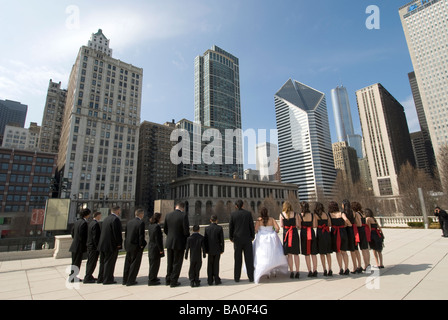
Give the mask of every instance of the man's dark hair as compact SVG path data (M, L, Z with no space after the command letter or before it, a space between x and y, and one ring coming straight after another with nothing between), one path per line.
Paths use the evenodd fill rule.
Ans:
M210 220L213 222L216 222L218 219L217 215L212 215Z
M238 209L242 209L244 203L242 203L244 202L240 199L236 201L235 204Z
M185 203L183 202L178 202L176 205L176 207L178 207L183 210L184 208L185 210Z
M192 230L195 232L198 232L200 230L200 226L198 225L194 225Z
M91 210L87 208L83 210L82 210L80 214L81 216L81 218L83 218L91 214Z

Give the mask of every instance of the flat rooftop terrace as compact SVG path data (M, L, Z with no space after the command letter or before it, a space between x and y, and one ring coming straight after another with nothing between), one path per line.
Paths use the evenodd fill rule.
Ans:
M332 255L333 277L323 277L319 256L318 278L308 278L304 256L300 256L300 279L291 279L285 276L279 276L268 279L264 276L259 284L250 283L243 271L241 282L235 283L233 279L233 244L227 241L224 254L221 259L221 272L222 284L218 286L207 284L207 268L205 258L201 271L201 287L190 288L188 277L189 261L184 260L180 280L181 286L173 288L164 285L164 279L166 272L166 257L162 259L159 275L162 285L147 287L149 264L146 251L144 254L136 286L127 287L121 284L124 261L124 254L118 257L115 272L117 284L109 285L76 283L71 286L66 282L68 275L67 269L71 263L71 258L59 259L47 258L7 261L0 262L0 300L185 300L199 303L204 300L227 301L250 301L253 305L257 301L286 300L434 300L448 299L448 238L441 237L441 230L407 229L392 229L383 229L385 236L385 247L383 251L385 268L373 272L346 276L340 276L335 254ZM86 260L81 265L80 279L84 277ZM373 254L371 254L371 265L375 265ZM97 276L98 267L93 276ZM351 260L349 255L350 269Z

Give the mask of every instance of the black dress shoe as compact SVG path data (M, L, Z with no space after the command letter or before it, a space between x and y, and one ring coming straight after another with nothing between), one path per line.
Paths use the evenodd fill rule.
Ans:
M103 282L103 285L106 285L117 284L117 281L111 281L107 282Z
M182 285L181 284L180 282L175 282L177 283L171 283L170 286L172 288Z
M134 282L128 283L127 282L126 286L132 286L137 284L139 282L136 281L132 281Z
M148 286L154 286L159 285L162 283L159 281L155 281L153 282L148 282Z

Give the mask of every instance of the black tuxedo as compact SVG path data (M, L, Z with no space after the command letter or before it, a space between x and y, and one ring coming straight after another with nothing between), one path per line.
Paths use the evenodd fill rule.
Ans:
M114 283L114 274L115 266L119 251L122 247L123 240L122 239L122 228L120 218L114 214L111 214L103 221L100 239L99 241L98 248L104 258L104 268L103 277L98 279L100 283L102 279L103 284L107 284Z
M94 280L93 273L95 270L99 256L98 245L101 233L100 223L96 220L94 218L88 225L87 249L88 254L88 258L86 266L86 274L84 278L84 282L92 281ZM99 274L102 274L104 265L101 262Z
M200 270L202 266L202 262L201 253L205 259L206 256L204 238L199 232L194 232L187 240L185 255L185 259L188 259L188 253L191 252L190 257L189 279L192 285L199 285L199 280Z
M254 278L253 250L252 243L255 237L254 221L250 212L243 209L241 209L231 213L231 216L229 226L229 238L234 244L235 253L234 254L235 265L234 270L234 278L236 282L240 280L242 264L242 255L244 252L244 257L249 280L252 282Z
M208 255L207 270L208 280L208 284L212 284L214 280L216 284L220 284L221 280L219 276L219 266L221 254L224 252L224 237L223 228L215 223L211 223L205 230L204 240L206 252Z
M82 218L76 221L72 229L71 234L73 240L69 250L72 254L72 265L77 267L76 273L78 274L81 266L83 254L87 251L87 245L88 225L86 220ZM72 270L71 274L75 273L75 270Z
M140 268L143 251L147 243L145 239L145 224L140 218L136 217L136 218L128 222L125 233L125 244L126 254L123 275L123 285L131 285L135 283Z
M166 283L172 286L178 285L178 280L182 266L184 252L186 245L186 241L189 235L189 220L187 214L179 210L176 210L168 214L165 218L164 227L164 232L167 236L166 240L167 256L167 268Z
M148 284L154 284L159 283L157 276L159 271L161 258L164 256L163 237L161 228L159 224L150 224L148 227L149 240L148 249L149 269Z

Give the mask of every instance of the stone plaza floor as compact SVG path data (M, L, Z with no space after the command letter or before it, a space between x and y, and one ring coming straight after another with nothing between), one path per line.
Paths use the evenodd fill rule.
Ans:
M188 277L189 261L184 260L180 280L181 286L174 288L163 285L166 271L166 258L163 257L159 275L162 280L162 285L147 287L147 278L149 265L146 251L144 254L136 285L129 287L121 285L122 274L124 263L124 254L118 257L115 272L117 284L109 285L75 283L70 285L67 281L71 259L60 259L48 258L8 261L0 262L0 300L179 300L198 301L205 300L234 301L309 300L446 300L448 296L448 238L441 237L441 230L405 229L384 229L385 238L384 259L384 270L372 268L373 272L346 276L337 275L339 269L334 253L332 257L333 277L323 277L319 256L318 278L308 278L304 256L300 256L300 279L291 279L285 275L268 279L264 276L259 284L250 283L243 271L241 282L235 283L233 279L233 244L227 241L224 254L221 259L220 274L223 283L218 286L207 284L206 259L201 270L201 287L190 288ZM81 267L80 278L84 276L86 260ZM375 261L371 253L371 264L375 266ZM351 259L349 255L349 264L351 269Z

